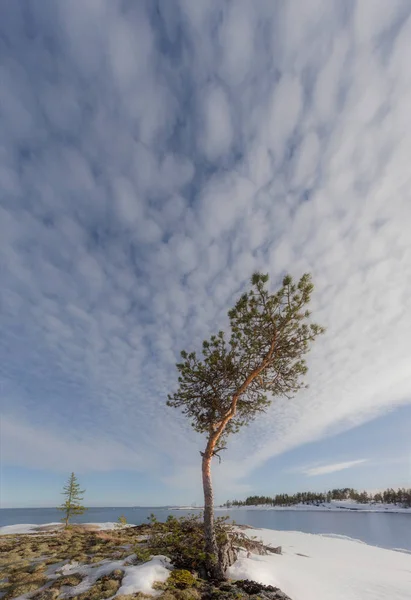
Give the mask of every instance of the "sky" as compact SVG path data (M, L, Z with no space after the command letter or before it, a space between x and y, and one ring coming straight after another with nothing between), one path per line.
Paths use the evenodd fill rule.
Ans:
M177 410L165 406L166 395L176 389L176 363L181 349L198 350L203 339L227 325L227 311L246 288L254 270L268 273L274 291L287 271L296 278L309 271L316 286L311 305L316 321L328 329L308 355L308 387L293 399L275 398L268 412L231 439L221 463L213 466L217 502L257 493L268 494L351 486L364 489L411 484L411 245L410 237L411 73L408 62L411 34L411 4L406 0L319 1L121 0L21 1L0 4L0 275L1 506L54 506L69 472L75 471L86 490L89 505L153 505L201 503L200 453L205 443Z

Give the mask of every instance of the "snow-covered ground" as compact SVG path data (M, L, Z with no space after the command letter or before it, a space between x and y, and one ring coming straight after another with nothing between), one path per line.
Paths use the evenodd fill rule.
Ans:
M378 548L347 538L326 536L294 532L259 529L247 531L247 535L254 536L273 546L282 546L283 554L263 556L251 555L248 559L244 553L229 570L229 577L236 579L251 579L267 585L277 586L294 600L411 600L411 554Z
M42 524L19 524L0 527L0 535L21 534L49 533L63 529L63 524L59 521L54 523ZM76 524L76 526L84 527L85 529L96 530L112 530L119 527L119 522L107 522L105 523L92 523Z
M56 570L56 575L66 575L79 574L84 577L80 584L71 588L65 592L65 597L70 598L86 592L93 586L98 579L113 572L120 568L124 573L121 586L114 596L131 595L140 592L149 595L159 595L152 587L155 582L165 582L169 576L172 566L168 558L160 555L151 557L151 560L139 565L129 565L135 557L133 554L124 560L114 561L103 561L94 565L81 565L76 562L66 564Z
M215 510L224 511L228 510L232 511L244 509L249 510L299 511L336 511L334 512L349 511L374 512L407 513L411 515L411 508L405 508L399 505L374 503L361 504L350 500L332 501L330 503L312 504L299 504L287 506L278 506L264 505L232 507L228 509L225 507L219 507Z
M265 529L246 529L247 535L256 537L271 546L282 546L282 555L249 556L244 552L229 570L229 577L235 579L252 579L267 585L273 585L280 588L294 600L411 600L411 553L382 549L343 536L321 535ZM57 569L63 574L80 573L85 577L79 585L70 589L70 596L87 591L99 577L120 568L126 573L117 595L140 592L156 594L151 585L156 581L163 581L168 577L171 566L167 557L153 557L151 561L140 565L132 565L132 556L123 561L103 561L94 565L81 565L74 563L56 565ZM0 533L4 534L31 533L55 530L61 524L54 523L43 525L17 525L2 527ZM115 528L117 523L94 523L95 528L101 530Z

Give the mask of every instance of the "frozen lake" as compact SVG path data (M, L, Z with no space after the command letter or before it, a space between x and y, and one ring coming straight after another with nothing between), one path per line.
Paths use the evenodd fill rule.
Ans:
M368 544L390 549L401 549L411 551L411 513L380 513L348 511L337 512L329 511L297 511L289 510L277 511L240 508L232 511L217 510L216 515L226 515L240 524L247 524L257 528L264 528L288 531L300 531L308 533L333 534L358 539ZM176 516L193 513L195 510L171 510L167 508L146 507L142 508L118 507L91 508L83 515L76 517L76 522L103 522L116 521L121 514L125 515L129 523L138 524L146 522L150 514L154 513L159 520L165 520L170 513ZM61 513L53 508L38 508L34 509L0 509L0 526L22 523L37 524L55 522L61 520Z

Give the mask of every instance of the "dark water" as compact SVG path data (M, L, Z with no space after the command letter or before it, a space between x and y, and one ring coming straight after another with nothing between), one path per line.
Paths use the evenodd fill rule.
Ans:
M257 528L266 528L282 530L300 531L310 533L319 533L336 534L358 539L369 544L391 549L402 549L411 551L411 513L384 513L348 512L280 511L239 509L231 511L217 510L217 515L226 515L240 524L247 524ZM129 523L138 524L146 522L149 515L154 512L158 520L165 520L170 513L178 517L195 511L174 510L166 508L113 508L108 508L91 508L83 515L76 517L75 522L105 522L116 521L120 515L124 515ZM60 521L61 513L53 508L40 508L36 509L0 509L0 525L8 525L21 523L32 524L39 524Z

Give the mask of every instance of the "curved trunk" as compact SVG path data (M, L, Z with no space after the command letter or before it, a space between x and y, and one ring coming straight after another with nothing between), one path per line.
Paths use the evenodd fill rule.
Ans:
M218 547L215 534L214 525L214 503L211 474L211 464L212 456L205 453L202 460L202 474L204 497L204 523L205 549L207 556L207 569L211 578L218 580L224 579L225 575L221 567L219 557Z

